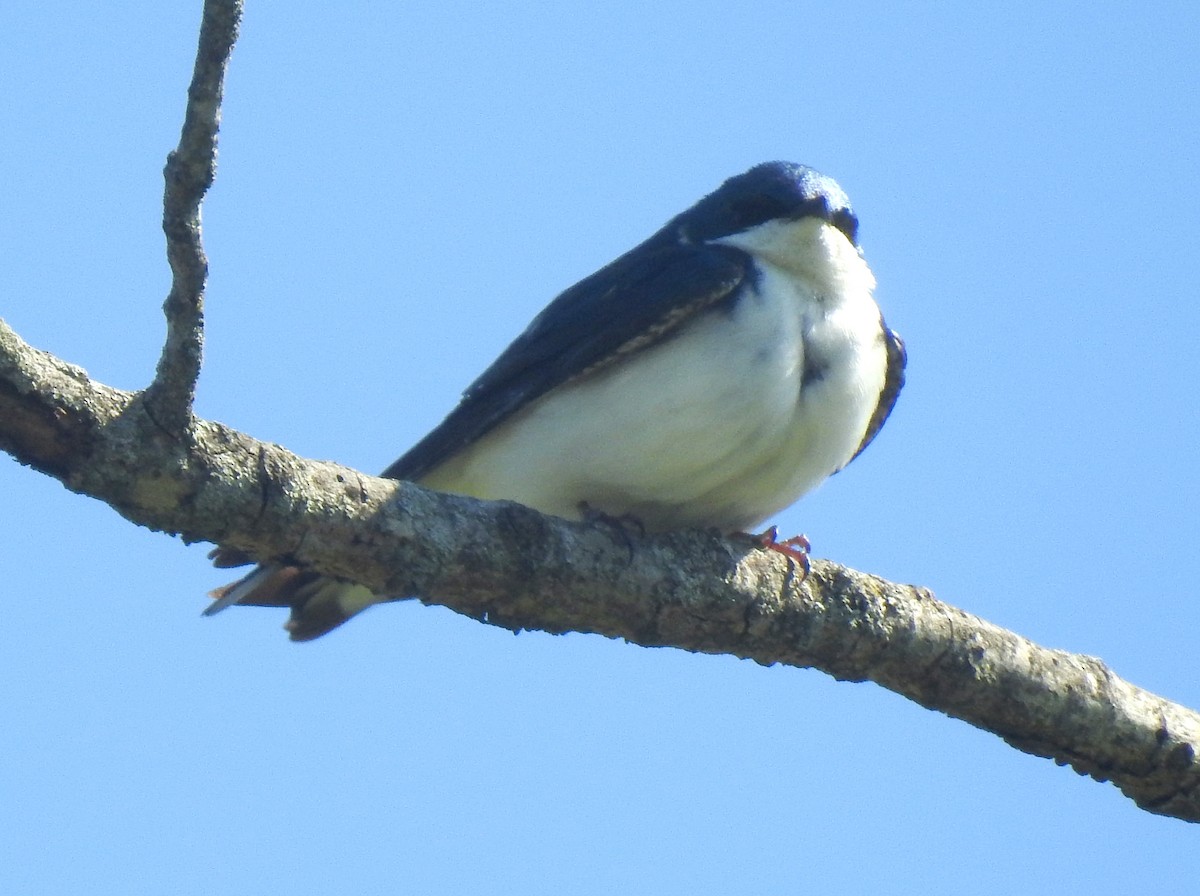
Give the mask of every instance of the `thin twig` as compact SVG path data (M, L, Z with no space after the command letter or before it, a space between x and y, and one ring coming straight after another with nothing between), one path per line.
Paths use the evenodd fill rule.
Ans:
M203 339L203 299L208 267L202 241L201 203L215 176L217 139L225 71L237 35L242 12L242 0L207 0L204 7L196 60L179 145L168 156L165 168L163 229L167 239L167 255L174 281L164 305L168 331L154 379L145 394L145 409L160 428L174 437L181 437L189 425L195 389L201 366Z

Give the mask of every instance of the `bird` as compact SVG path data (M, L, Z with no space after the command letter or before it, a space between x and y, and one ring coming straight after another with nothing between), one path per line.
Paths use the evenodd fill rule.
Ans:
M887 326L873 295L876 283L858 242L859 221L846 194L834 180L803 164L764 162L726 181L631 250L558 295L468 388L447 418L384 471L381 476L480 499L516 501L541 512L570 519L634 520L643 533L696 527L744 533L789 506L858 456L878 436L904 384L907 355L903 340ZM236 604L288 607L291 640L308 641L325 634L370 605L411 595L376 595L364 586L280 561L260 564L246 576L212 592L206 616ZM218 547L210 556L219 568L254 562L236 549Z

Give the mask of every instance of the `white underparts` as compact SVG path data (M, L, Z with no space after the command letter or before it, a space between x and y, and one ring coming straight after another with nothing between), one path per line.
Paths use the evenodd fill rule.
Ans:
M581 503L613 515L633 514L650 530L710 525L727 530L750 528L795 501L849 461L863 439L884 383L886 360L879 312L871 295L875 280L855 247L836 228L816 219L771 222L716 242L741 248L755 257L760 274L731 304L701 313L664 341L625 360L549 393L421 480L430 487L482 497L515 500L551 514L577 518Z

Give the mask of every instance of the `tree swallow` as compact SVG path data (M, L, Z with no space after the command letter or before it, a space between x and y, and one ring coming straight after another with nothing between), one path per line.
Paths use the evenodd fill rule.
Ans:
M510 499L549 514L578 519L590 512L637 520L647 532L707 526L730 532L747 530L789 505L850 462L872 441L888 417L903 384L906 355L902 340L886 326L871 293L876 283L857 245L858 222L845 193L833 180L804 165L770 161L730 179L635 248L556 297L470 387L447 418L381 475L482 499ZM317 638L372 603L399 598L282 563L269 563L213 593L208 615L235 603L291 607L288 629L293 641ZM218 547L212 558L221 567L249 562L241 553Z

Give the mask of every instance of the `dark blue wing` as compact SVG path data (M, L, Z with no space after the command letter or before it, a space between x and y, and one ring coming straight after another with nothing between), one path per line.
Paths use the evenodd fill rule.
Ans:
M902 339L893 331L889 329L881 319L881 337L885 343L886 357L885 379L876 408L868 425L865 435L855 453L843 468L856 458L870 444L881 429L892 411L905 381L905 371L907 360L906 349Z
M461 402L444 421L381 475L390 478L416 480L509 418L514 413L566 381L598 370L619 358L662 341L696 313L730 298L748 275L750 260L747 254L726 246L680 245L674 233L665 228L649 240L559 295L466 391Z

